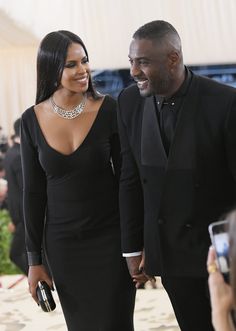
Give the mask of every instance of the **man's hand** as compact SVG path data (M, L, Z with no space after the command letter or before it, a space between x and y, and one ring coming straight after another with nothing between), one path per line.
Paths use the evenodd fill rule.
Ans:
M144 271L145 260L144 253L142 255L130 257L126 257L127 264L128 266L129 272L133 280L136 284L136 288L139 288L140 285L145 283L149 280L153 281L154 277L152 276L147 275Z
M126 260L129 272L132 278L134 274L136 274L140 272L139 268L140 266L140 264L142 260L142 255L137 255L139 256L126 257Z

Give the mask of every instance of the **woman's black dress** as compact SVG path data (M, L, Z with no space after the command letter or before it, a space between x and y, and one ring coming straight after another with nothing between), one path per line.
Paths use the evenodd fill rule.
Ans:
M22 116L21 142L22 150L24 185L24 208L26 228L26 239L29 259L35 264L40 264L44 228L46 252L51 270L61 303L69 331L133 331L133 314L135 295L135 289L128 272L125 260L122 256L121 252L118 203L118 177L120 165L120 150L116 119L116 104L112 98L106 96L99 110L91 129L82 144L71 155L64 155L49 146L39 126L33 107L29 108Z

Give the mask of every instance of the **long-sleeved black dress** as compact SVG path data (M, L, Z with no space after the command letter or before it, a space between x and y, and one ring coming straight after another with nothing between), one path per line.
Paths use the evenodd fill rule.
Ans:
M29 260L34 264L40 264L42 243L44 237L46 253L69 331L133 331L133 314L135 295L135 289L127 269L126 263L121 253L118 199L118 182L120 163L120 149L116 119L116 103L111 97L106 96L99 110L91 129L82 144L71 155L64 155L49 146L42 132L36 117L33 106L22 114L21 143L24 185L24 215L26 227L26 241Z

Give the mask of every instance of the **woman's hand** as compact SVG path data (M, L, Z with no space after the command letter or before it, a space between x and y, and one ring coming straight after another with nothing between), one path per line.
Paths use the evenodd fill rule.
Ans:
M214 248L210 247L208 255L207 263L207 267L209 274L208 282L212 309L212 322L214 327L216 331L227 331L236 330L232 327L232 323L230 314L232 309L234 305L233 294L231 287L224 280L223 275L219 271L217 267L216 260L216 254Z
M53 289L53 285L51 277L48 274L44 266L42 265L37 265L33 266L30 266L29 269L28 277L29 291L36 302L38 305L38 300L36 294L36 287L38 286L38 282L40 281L44 281L48 284L51 289Z

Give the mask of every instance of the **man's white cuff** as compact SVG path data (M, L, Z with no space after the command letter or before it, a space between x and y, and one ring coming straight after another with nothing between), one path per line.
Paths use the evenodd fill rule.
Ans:
M123 257L133 257L142 255L142 251L138 251L140 252L125 253L122 254Z

